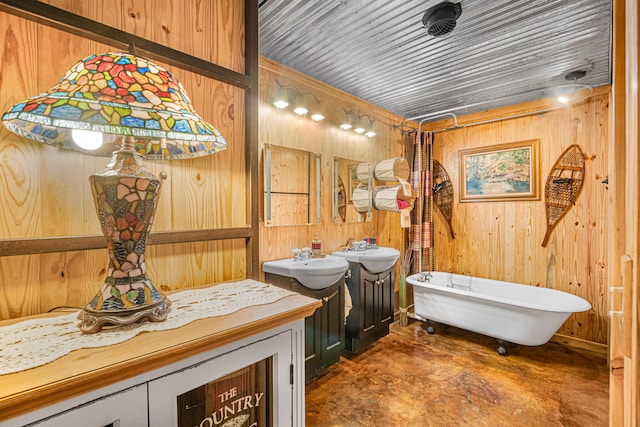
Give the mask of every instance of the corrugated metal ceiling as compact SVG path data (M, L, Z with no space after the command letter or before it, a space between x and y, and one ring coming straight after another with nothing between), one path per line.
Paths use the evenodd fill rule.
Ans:
M410 118L447 110L460 114L495 108L550 96L549 88L568 84L565 75L570 71L583 68L589 72L578 83L600 86L611 83L611 36L612 0L461 0L462 13L453 32L443 37L430 37L421 22L426 9L439 4L441 0L418 1L412 0L262 0L259 10L259 52L266 57L406 118Z

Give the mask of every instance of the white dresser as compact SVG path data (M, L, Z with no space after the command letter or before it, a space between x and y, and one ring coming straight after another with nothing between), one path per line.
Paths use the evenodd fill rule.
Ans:
M0 427L32 425L51 427L78 425L89 427L190 426L242 425L263 426L304 426L304 318L312 314L321 302L296 294L269 304L247 307L229 315L198 320L180 328L141 334L123 343L94 349L79 349L48 364L21 372L0 376Z

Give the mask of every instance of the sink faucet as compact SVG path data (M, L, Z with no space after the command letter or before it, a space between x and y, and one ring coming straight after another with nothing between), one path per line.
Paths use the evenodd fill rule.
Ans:
M294 255L293 259L295 260L293 261L302 261L309 260L311 257L311 249L307 247L301 249L297 248L293 249L292 251Z
M353 250L359 251L363 251L367 249L367 242L363 240L362 241L354 242L353 246Z
M354 238L350 237L347 241L344 246L339 249L346 251L352 250L355 240Z

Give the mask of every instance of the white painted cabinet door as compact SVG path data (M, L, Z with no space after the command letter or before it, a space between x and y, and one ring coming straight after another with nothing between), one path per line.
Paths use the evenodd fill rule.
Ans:
M34 424L39 427L67 427L72 426L95 427L104 427L108 426L119 427L142 427L148 425L147 410L147 386L145 384L87 403Z
M280 427L291 426L293 417L293 401L291 380L292 372L292 331L288 330L228 352L213 356L198 364L149 382L149 418L151 427L178 427L178 411L184 411L185 407L206 406L200 418L189 423L194 426L249 425L251 413L248 409L268 402L271 407L268 411L271 420L265 424ZM214 392L219 382L229 381L238 371L252 366L271 357L271 378L270 393L255 392L255 386L241 387L226 385ZM205 387L211 387L202 393L208 397L199 403L188 402L184 404L183 397ZM210 408L216 403L216 409ZM264 378L257 378L259 383Z

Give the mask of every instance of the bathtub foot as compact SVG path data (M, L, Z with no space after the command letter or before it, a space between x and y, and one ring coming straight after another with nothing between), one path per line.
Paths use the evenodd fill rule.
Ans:
M497 340L498 348L497 347L497 352L502 356L506 356L507 354L507 346L510 343L502 340Z
M422 321L424 323L422 326L423 329L427 331L427 333L431 335L434 334L435 334L435 330L432 325L432 322L427 319L425 319L417 316L413 318L415 318Z
M424 319L425 325L426 326L425 328L428 334L432 335L435 334L435 330L433 326L433 322L427 319Z

